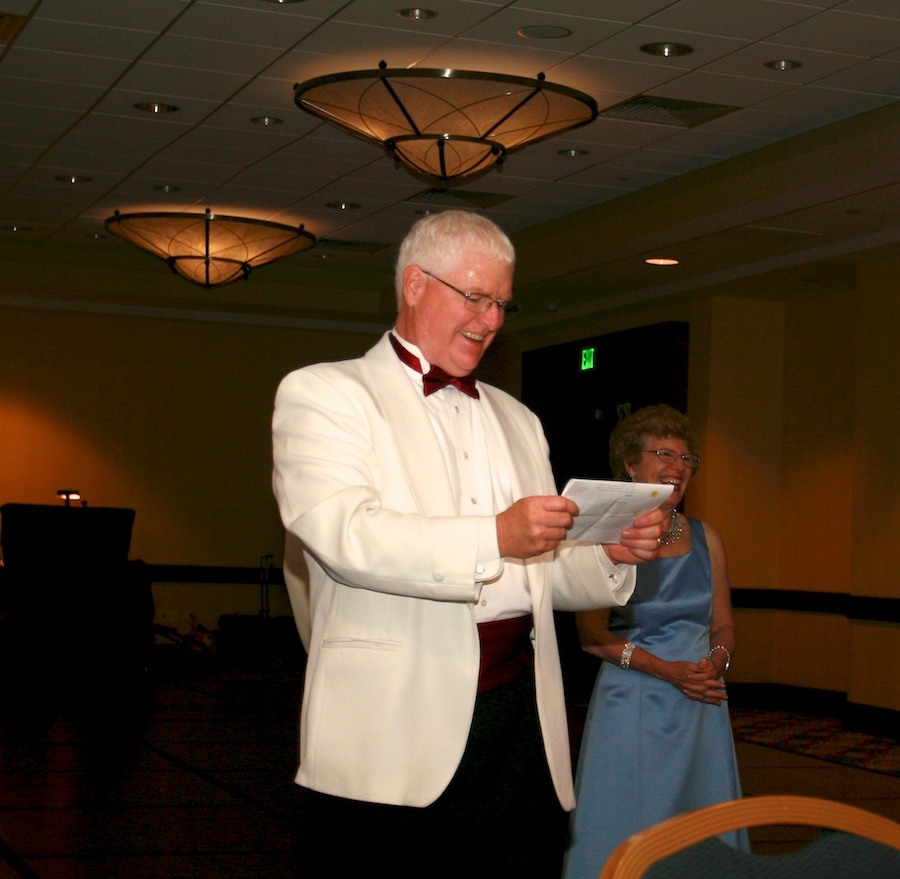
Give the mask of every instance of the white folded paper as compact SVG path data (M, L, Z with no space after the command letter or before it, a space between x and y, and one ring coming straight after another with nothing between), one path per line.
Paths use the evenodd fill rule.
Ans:
M620 543L620 532L631 525L636 518L660 506L674 490L672 485L626 482L591 479L570 479L561 494L572 499L579 507L580 512L566 538L591 543Z

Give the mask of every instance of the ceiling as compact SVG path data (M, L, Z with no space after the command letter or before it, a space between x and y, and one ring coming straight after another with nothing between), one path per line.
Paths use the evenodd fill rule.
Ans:
M859 260L894 251L900 239L900 2L892 0L422 0L437 15L424 21L400 17L401 0L0 0L0 303L373 330L392 320L392 263L399 240L421 212L452 206L481 211L511 233L519 254L515 295L523 310L509 319L508 330L722 285L756 295L793 285L842 282ZM383 151L303 112L293 102L293 84L328 73L375 68L383 59L389 67L455 68L536 77L581 90L596 99L601 115L589 125L510 154L503 168L459 189L436 191L394 167ZM209 291L171 274L161 261L104 232L104 222L116 209L202 212L208 206L217 212L304 226L320 239L316 249L255 270L249 280ZM610 114L608 109L637 97L721 104L734 110L697 126L660 114ZM690 44L692 54L668 58L644 54L639 47L659 40ZM517 30L537 24L566 28L571 35L557 39L524 39ZM168 115L136 110L138 102L165 102L179 108ZM678 257L676 267L648 267L650 256ZM771 69L765 62L800 61L794 70ZM276 117L281 124L258 125L259 117Z

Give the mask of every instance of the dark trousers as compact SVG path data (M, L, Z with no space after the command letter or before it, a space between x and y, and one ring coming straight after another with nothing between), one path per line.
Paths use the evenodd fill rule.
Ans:
M510 683L479 695L465 756L449 786L434 804L422 809L358 802L304 791L309 832L303 834L299 856L306 868L321 863L322 875L384 875L428 879L522 876L555 879L560 875L566 830L566 816L559 804L549 776L536 713L533 676L529 670Z

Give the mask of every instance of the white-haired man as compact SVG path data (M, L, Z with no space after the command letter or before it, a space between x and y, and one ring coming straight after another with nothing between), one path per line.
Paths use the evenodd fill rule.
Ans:
M315 792L310 809L316 820L310 841L344 870L383 868L395 876L508 875L557 876L564 846L565 814L573 802L570 752L553 612L625 603L634 587L633 565L657 554L661 514L649 514L622 533L621 543L604 547L563 542L578 508L556 493L543 432L535 415L504 391L473 381L472 374L502 325L512 297L514 250L508 238L495 224L472 212L447 212L418 220L401 246L397 266L398 317L395 326L361 359L306 367L287 376L278 391L274 419L275 491L288 535L285 566L294 611L309 655L301 719L299 783Z

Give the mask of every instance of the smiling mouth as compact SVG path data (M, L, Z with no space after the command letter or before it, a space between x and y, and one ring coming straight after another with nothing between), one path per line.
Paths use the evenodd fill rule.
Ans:
M474 333L467 331L460 331L461 335L466 338L478 342L482 342L485 340L486 336Z

